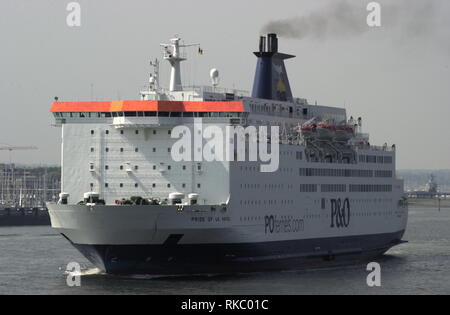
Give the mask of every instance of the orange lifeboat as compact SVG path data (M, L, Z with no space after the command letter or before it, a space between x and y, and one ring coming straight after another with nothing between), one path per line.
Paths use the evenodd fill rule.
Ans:
M336 129L335 130L335 126L327 122L322 122L318 124L317 123L317 128L318 138L324 140L330 140L334 137Z
M309 139L317 137L317 128L316 124L305 124L307 125L302 125L300 128L301 134L302 132L303 137Z
M352 127L347 125L338 125L340 126L335 126L335 132L334 139L339 142L346 141L350 140L353 136L354 135L354 131Z

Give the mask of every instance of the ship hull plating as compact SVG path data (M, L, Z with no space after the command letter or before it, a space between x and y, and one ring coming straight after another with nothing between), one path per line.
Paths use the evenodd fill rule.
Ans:
M94 245L72 244L97 267L109 274L138 274L161 275L218 273L235 273L297 269L315 267L322 267L337 264L365 261L383 254L392 247L400 244L404 231L394 233L375 235L353 236L339 238L325 239L299 240L257 243L235 244L206 244L172 245L168 244L158 245Z
M176 206L69 206L48 204L53 227L57 230L94 265L107 273L114 274L154 274L159 275L182 274L254 272L259 271L296 269L365 260L381 255L392 247L400 243L406 227L407 215L406 209L399 211L395 218L374 217L371 224L364 224L364 217L355 216L347 228L330 227L330 217L324 214L322 219L304 219L300 229L296 229L287 221L272 230L267 216L261 216L261 220L248 224L241 222L240 217L231 213L243 213L241 208L229 208L218 206L185 206L182 211ZM383 226L377 221L384 222Z

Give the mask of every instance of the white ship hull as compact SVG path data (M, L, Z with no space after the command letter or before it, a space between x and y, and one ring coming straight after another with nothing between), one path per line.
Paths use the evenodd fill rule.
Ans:
M262 216L260 220L246 224L238 224L239 218L232 213L239 213L241 209L225 209L220 206L198 206L185 206L181 212L177 206L97 206L93 207L49 204L49 210L53 227L63 235L97 267L108 273L123 274L177 274L223 272L241 272L298 268L336 261L343 261L367 259L382 254L392 247L400 243L406 227L407 215L406 208L399 209L393 216L373 217L370 223L356 217L351 219L353 228L333 231L330 225L330 218L326 215L321 219L307 219L295 223L294 219L281 221L275 224L271 232L270 214ZM291 217L290 213L276 215L278 217Z

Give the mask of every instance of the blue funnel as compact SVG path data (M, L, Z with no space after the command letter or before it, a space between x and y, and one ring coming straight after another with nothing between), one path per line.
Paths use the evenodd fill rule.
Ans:
M293 98L284 62L287 59L293 58L296 56L279 53L278 50L278 40L276 34L269 34L267 38L267 48L266 45L266 37L261 37L260 41L259 52L253 53L258 57L252 93L252 97L271 100L288 101L292 101Z

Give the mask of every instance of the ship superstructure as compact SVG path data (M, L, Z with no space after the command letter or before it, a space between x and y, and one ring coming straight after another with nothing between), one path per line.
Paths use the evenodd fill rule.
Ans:
M180 63L186 58L181 51L182 46L180 38L173 38L170 44L163 44L163 57L171 66L170 89L162 89L159 80L159 60L152 62L155 71L151 76L147 88L140 92L140 100L100 102L54 102L52 111L62 131L62 193L58 204L48 204L53 227L57 229L96 266L110 273L154 273L158 274L245 271L292 268L326 260L366 258L380 254L400 243L407 224L408 211L403 199L403 183L395 174L395 146L374 146L369 143L369 135L362 132L362 119L348 118L344 108L311 105L305 98L293 98L284 61L295 56L278 52L278 39L274 33L260 39L255 78L252 95L237 90L218 88L218 70L211 71L213 86L188 88L182 86ZM251 158L251 145L262 147L267 138L270 145L277 139L277 166L267 171L269 160ZM230 127L244 129L245 159L237 153L238 137L225 138L221 146L211 146L210 139L218 134L226 134ZM223 159L208 159L207 155L230 147L232 153ZM191 148L176 145L183 133L192 136ZM216 130L207 137L199 137L205 130ZM193 157L179 161L175 159L177 155ZM252 141L251 126L257 133ZM268 134L261 132L267 126Z

